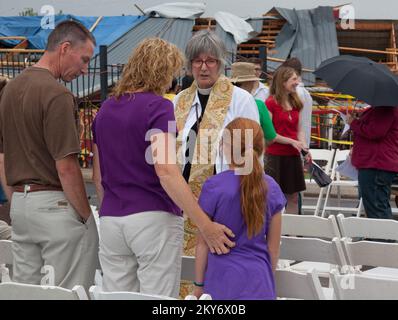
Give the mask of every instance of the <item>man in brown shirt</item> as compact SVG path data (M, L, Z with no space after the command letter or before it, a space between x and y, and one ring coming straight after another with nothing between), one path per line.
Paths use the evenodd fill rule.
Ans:
M11 228L9 225L10 221L9 216L9 205L8 203L2 187L0 185L0 240L7 240L11 238ZM8 81L8 79L1 76L0 77L0 99L1 97L1 93Z
M89 62L95 48L95 39L83 25L74 21L66 21L57 25L49 37L45 53L36 65L25 70L17 77L8 83L1 95L0 106L0 173L6 194L12 201L11 215L14 262L13 267L13 281L40 285L45 278L49 284L71 288L76 285L83 285L87 288L93 284L95 271L98 264L98 235L86 194L83 180L77 156L81 152L74 115L75 105L72 93L57 80L61 79L68 82L82 74L87 73Z

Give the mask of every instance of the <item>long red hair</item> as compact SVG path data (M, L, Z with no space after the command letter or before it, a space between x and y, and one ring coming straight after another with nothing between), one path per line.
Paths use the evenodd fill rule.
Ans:
M264 171L260 161L260 157L263 153L264 149L264 139L263 132L259 124L252 120L244 118L237 118L226 126L231 142L233 153L237 152L244 161L237 162L231 157L231 162L236 168L246 167L249 160L252 164L251 169L248 173L240 175L240 191L241 207L244 219L247 226L248 238L251 238L261 232L265 222L265 214L267 190L267 185L264 179ZM253 133L247 137L248 130ZM253 141L247 141L248 139Z

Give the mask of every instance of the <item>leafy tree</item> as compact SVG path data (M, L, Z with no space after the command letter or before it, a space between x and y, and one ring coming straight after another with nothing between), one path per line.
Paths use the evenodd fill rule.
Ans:
M33 8L24 8L24 10L18 14L20 15L18 16L38 16L38 13L33 10Z
M17 15L22 16L38 16L38 12L34 11L33 8L24 8L24 10ZM59 10L57 14L56 12L56 15L64 15L63 10Z

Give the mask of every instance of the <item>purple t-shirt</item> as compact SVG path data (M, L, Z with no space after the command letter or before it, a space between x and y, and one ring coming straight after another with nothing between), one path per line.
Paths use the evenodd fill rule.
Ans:
M149 137L146 133L152 129L158 129L164 132L176 133L176 129L173 105L170 101L152 93L143 92L132 94L126 94L117 99L113 97L106 100L102 105L95 119L92 127L94 142L98 146L104 198L100 210L100 216L123 216L146 211L164 211L181 216L181 211L174 203L163 189L157 176L153 164L148 163L146 159L151 153Z
M261 232L249 240L247 236L247 229L241 209L240 194L240 177L231 170L223 172L208 179L203 186L199 201L200 205L212 220L225 225L232 230L235 235L236 246L226 255L218 255L209 253L207 266L204 279L204 292L208 293L216 300L238 300L275 299L276 297L271 261L266 242L266 238L272 216L281 211L286 204L286 199L279 186L271 176L264 175L268 188L266 214L266 222Z

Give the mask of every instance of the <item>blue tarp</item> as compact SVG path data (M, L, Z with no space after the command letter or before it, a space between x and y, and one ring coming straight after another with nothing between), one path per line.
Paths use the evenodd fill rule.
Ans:
M46 23L44 19L49 19L42 16L37 16L27 17L18 16L14 17L0 17L0 36L26 36L29 42L28 49L45 49L48 36L53 29L45 29L41 27L42 22ZM148 18L144 16L104 16L96 27L93 32L97 43L95 54L99 49L99 45L109 45L115 41L136 25ZM89 29L94 25L98 17L90 16L55 15L55 25L64 20L75 20L80 22ZM21 41L13 40L0 40L3 45L13 47Z

